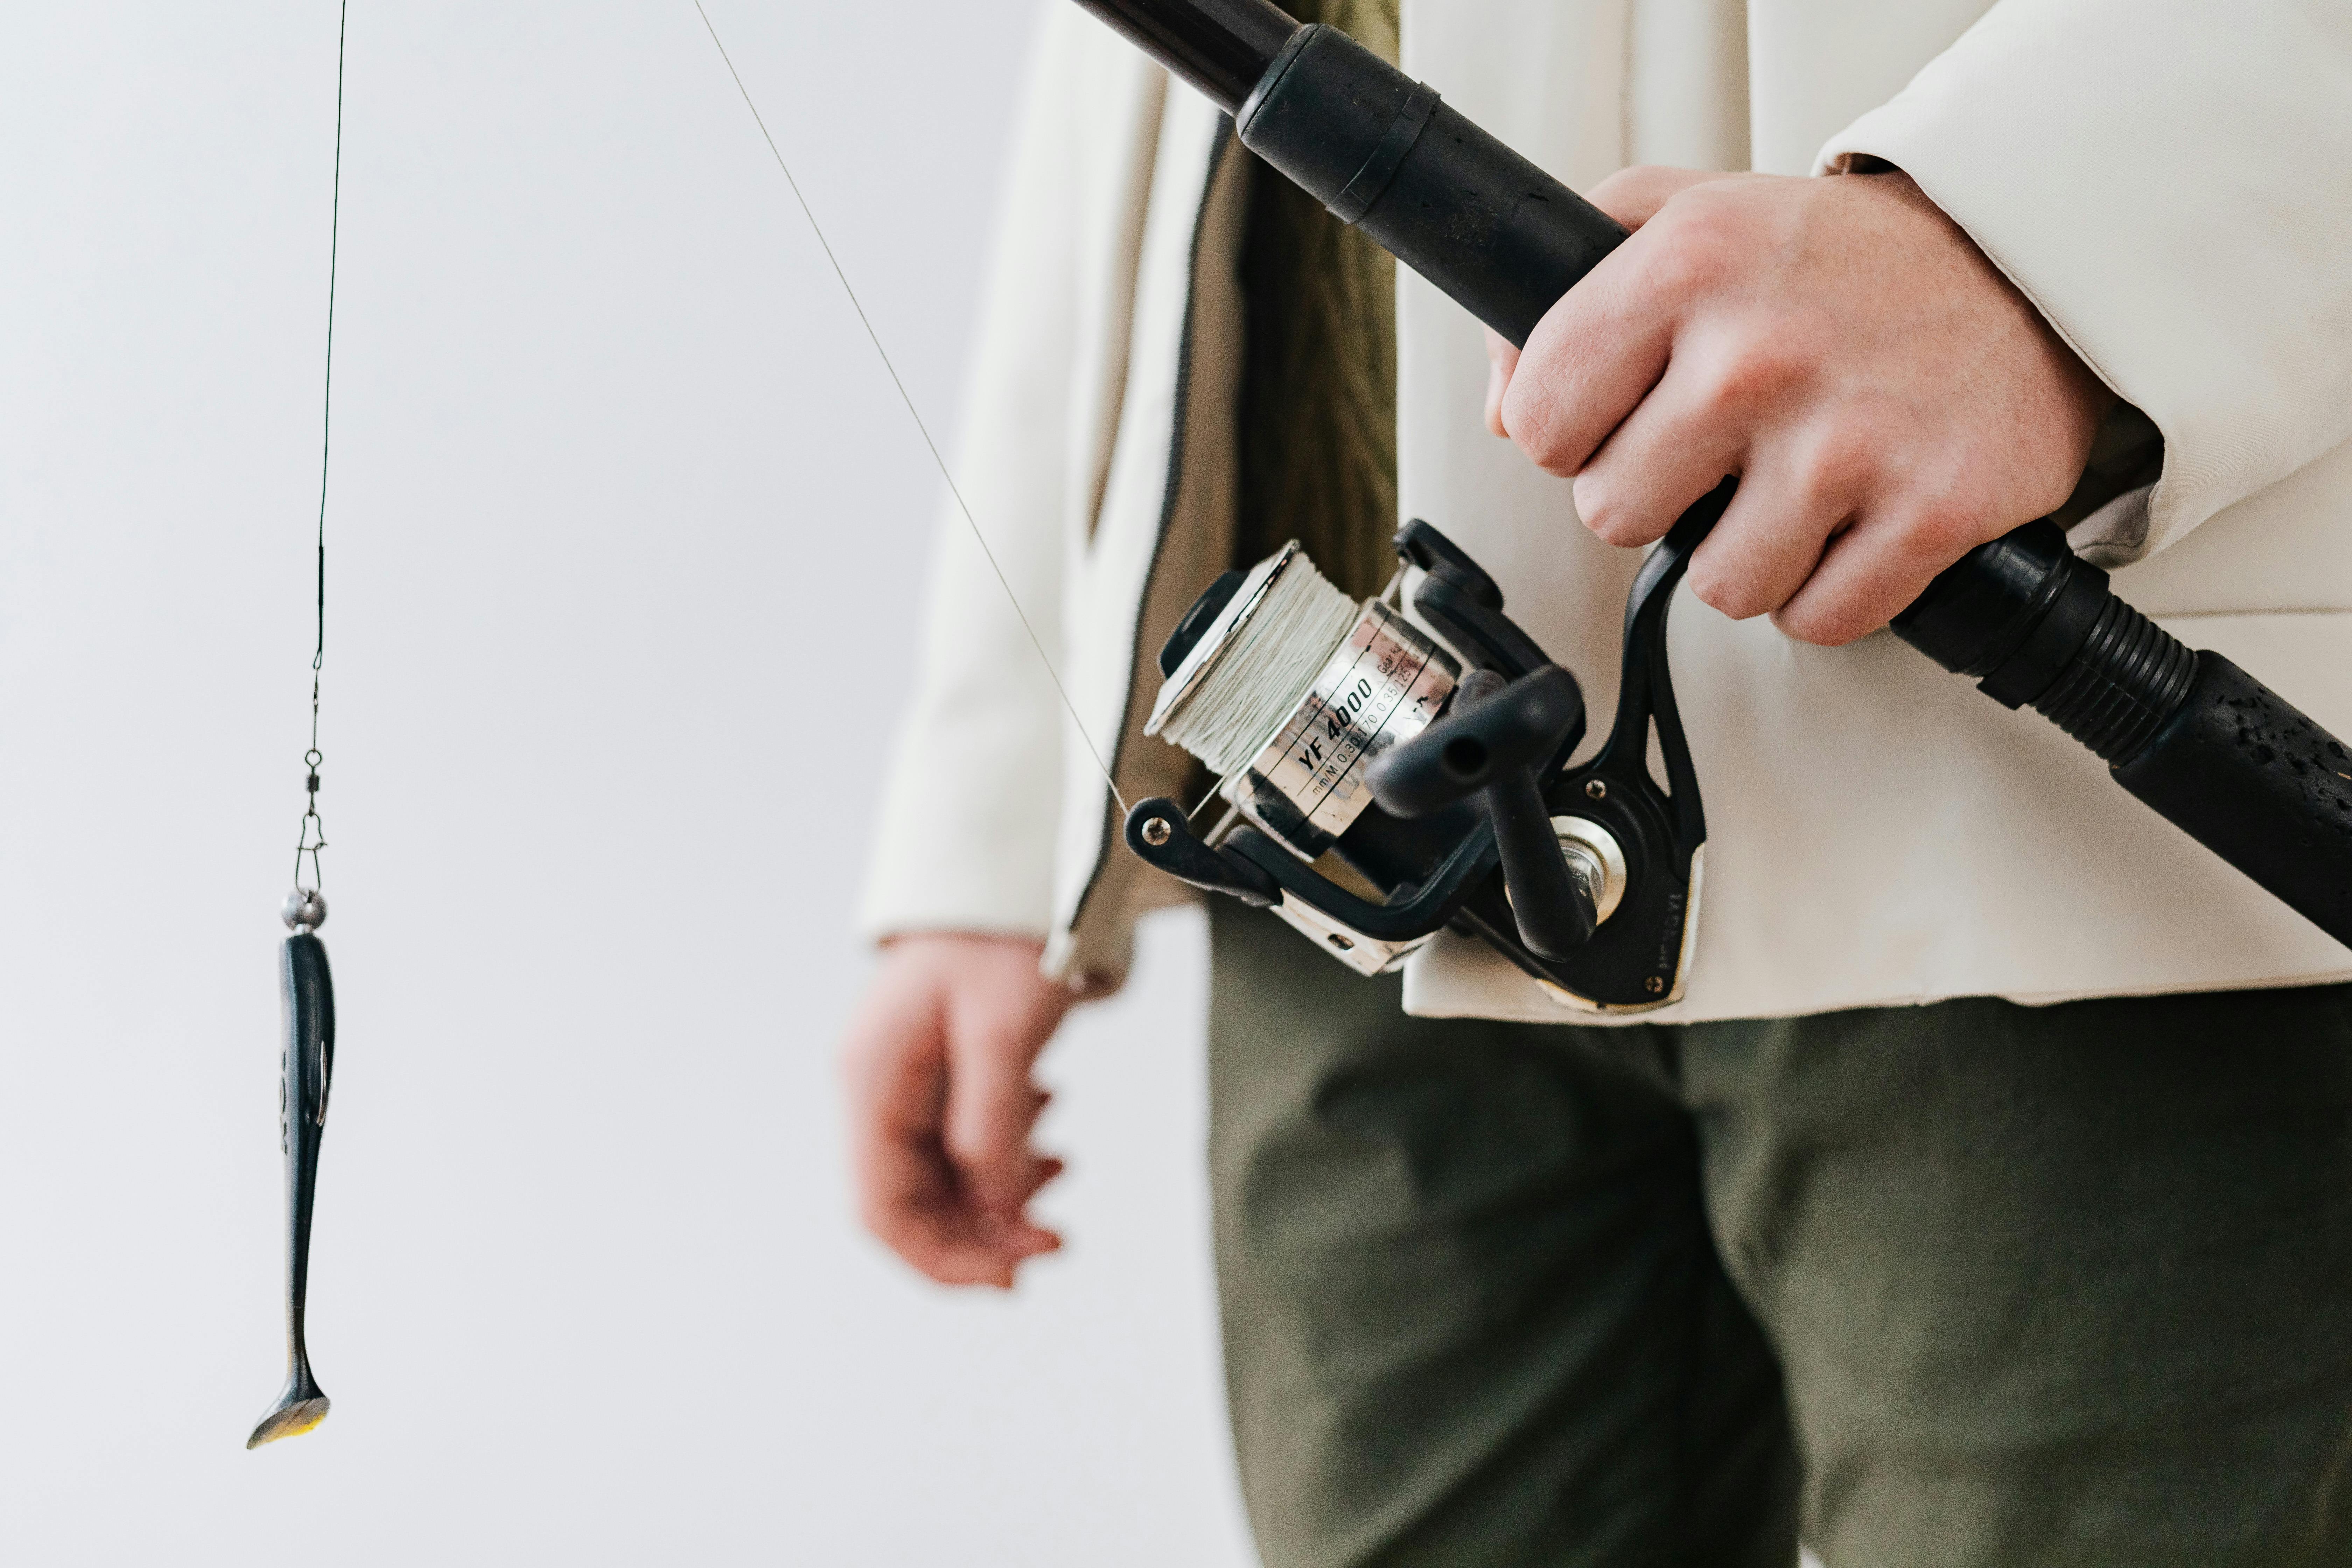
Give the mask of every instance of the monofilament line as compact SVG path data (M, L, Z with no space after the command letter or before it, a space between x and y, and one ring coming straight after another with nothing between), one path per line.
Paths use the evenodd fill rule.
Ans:
M1321 576L1303 552L1293 555L1241 630L1228 635L1230 646L1160 725L1160 735L1202 761L1214 774L1234 775L1247 768L1297 710L1320 671L1359 621L1361 606Z
M789 165L700 0L694 0L696 8L827 260L930 455L957 507L992 568L1079 735L1096 763L1123 816L1129 807L1062 680L1054 662L1031 623L933 437Z
M299 889L303 858L310 860L313 889L323 885L319 852L326 847L317 804L322 754L319 747L320 694L323 662L325 587L325 533L331 446L332 348L339 250L341 146L343 124L348 0L342 0L339 12L335 128L331 185L330 268L322 389L320 485L316 532L316 629L312 671L310 742L305 755L308 802L298 836L294 877Z

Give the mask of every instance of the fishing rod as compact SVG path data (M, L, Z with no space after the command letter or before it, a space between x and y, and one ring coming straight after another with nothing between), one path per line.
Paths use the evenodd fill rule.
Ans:
M2043 518L1970 551L1892 620L1895 636L2009 708L2032 707L2099 757L2124 788L2337 940L2352 945L2352 750L2227 658L2186 647L2113 593L2106 572L2075 558L2056 521ZM1077 0L1234 118L1242 144L1520 347L1548 310L1628 235L1615 221L1339 29L1299 22L1267 0ZM1259 902L1323 900L1323 913L1378 914L1384 905L1336 903L1256 842L1302 797L1244 777L1224 792L1250 821L1216 845L1194 836L1172 801L1140 802L1129 817L1129 847L1184 879ZM1457 726L1498 699L1471 691L1454 711L1390 737L1390 755L1362 769L1381 810L1393 818L1451 806L1487 788L1486 742ZM1729 497L1730 482L1690 510L1662 546L1675 577ZM1223 581L1185 622L1217 654L1231 643L1238 584ZM1473 922L1534 973L1530 942L1507 940L1513 919ZM1549 806L1578 778L1547 761L1537 769ZM1523 725L1507 736L1518 766L1548 751ZM1664 674L1663 607L1657 609L1654 684L1672 701ZM1654 599L1664 567L1637 583L1627 629L1645 592ZM1480 573L1475 594L1498 616L1502 596ZM1466 768L1448 773L1440 752L1453 742ZM1512 688L1541 672L1520 659ZM1449 565L1459 602L1465 560Z

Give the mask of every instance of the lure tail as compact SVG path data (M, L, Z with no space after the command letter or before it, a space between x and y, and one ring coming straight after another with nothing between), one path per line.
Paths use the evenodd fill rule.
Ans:
M326 1418L331 1404L312 1374L304 1337L307 1275L319 1152L326 1113L334 1048L334 1006L327 953L314 929L325 917L324 900L308 892L289 901L288 918L295 931L284 942L280 965L286 1027L281 1084L281 1136L286 1161L289 1233L287 1300L289 1371L285 1389L248 1438L247 1448L311 1430Z

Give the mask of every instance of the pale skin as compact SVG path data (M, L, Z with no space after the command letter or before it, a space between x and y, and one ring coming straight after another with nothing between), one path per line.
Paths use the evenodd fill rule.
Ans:
M1060 1237L1030 1221L1028 1201L1063 1167L1031 1147L1032 1130L1048 1097L1033 1083L1032 1066L1071 1004L1071 993L1040 975L1041 943L1016 938L943 932L906 936L888 942L845 1042L842 1074L849 1102L853 1167L861 1219L868 1230L914 1268L941 1284L1010 1287L1021 1262L1060 1247Z
M1638 167L1603 181L1590 199L1635 233L1545 315L1522 353L1491 334L1487 423L1547 471L1570 479L1577 514L1595 535L1620 547L1650 544L1727 474L1741 479L1732 505L1692 560L1687 581L1697 598L1736 620L1769 613L1786 634L1811 643L1842 645L1883 626L1966 551L2055 509L2073 492L2113 396L1963 233L1901 173L1800 178Z
M1898 172L1808 179L1635 167L1605 180L1588 198L1635 233L1543 318L1523 353L1491 334L1487 425L1570 485L1577 517L1601 540L1624 547L1650 544L1727 474L1741 479L1737 496L1688 571L1697 598L1735 619L1769 614L1790 637L1833 646L1876 630L1967 550L2056 508L2073 490L2113 396L1959 229ZM1039 974L1036 942L941 931L891 942L844 1047L860 1215L868 1230L919 1271L941 1283L1010 1288L1022 1263L1061 1244L1029 1216L1028 1204L1062 1164L1034 1150L1031 1134L1047 1097L1034 1085L1033 1066L1072 1002L1068 991Z

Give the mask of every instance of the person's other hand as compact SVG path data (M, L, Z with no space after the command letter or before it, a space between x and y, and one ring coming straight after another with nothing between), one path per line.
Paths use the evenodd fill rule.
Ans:
M1030 1149L1030 1132L1048 1097L1031 1081L1031 1067L1071 1003L1070 993L1039 974L1040 944L1033 941L967 934L922 934L890 942L844 1044L843 1071L850 1109L854 1172L861 1218L868 1230L919 1271L942 1283L1010 1286L1021 1261L1060 1247L1059 1237L1027 1219L1028 1200L1063 1167Z
M1549 311L1521 354L1492 334L1488 423L1549 472L1572 479L1575 508L1592 532L1616 546L1649 544L1727 474L1740 477L1736 497L1688 569L1696 596L1735 619L1771 612L1783 631L1811 643L1843 644L1881 626L1967 550L2057 508L2074 489L2113 396L1964 233L1898 172L1805 179L1637 167L1601 183L1590 199L1635 232Z

